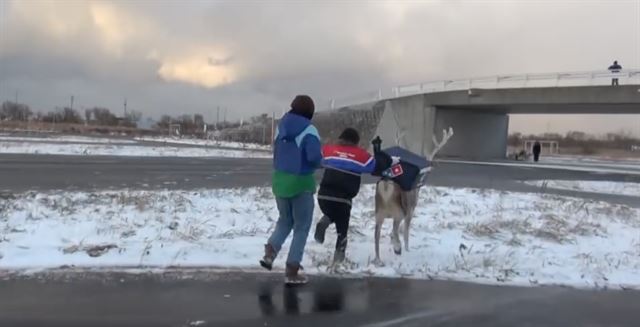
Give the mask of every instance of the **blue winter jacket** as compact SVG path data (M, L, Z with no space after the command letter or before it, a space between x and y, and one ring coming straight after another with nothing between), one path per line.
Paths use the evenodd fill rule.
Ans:
M314 171L319 167L322 160L321 145L317 129L312 125L310 120L302 116L292 113L287 113L280 122L277 129L274 144L274 156L273 161L274 165L273 190L275 195L281 197L291 197L305 191L315 191L315 180L313 176Z

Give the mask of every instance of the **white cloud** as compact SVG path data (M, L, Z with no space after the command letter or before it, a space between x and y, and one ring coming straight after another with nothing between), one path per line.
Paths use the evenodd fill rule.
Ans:
M205 112L215 104L234 108L229 117L246 116L286 105L293 94L310 93L321 106L331 98L420 81L502 74L601 69L617 58L626 67L640 67L640 1L529 1L296 1L185 2L181 1L144 2L122 1L5 1L1 23L0 72L0 100L19 89L26 94L38 94L28 101L41 107L54 106L58 98L67 98L69 92L76 92L79 98L108 104L127 95L138 94L140 110L155 114L172 112L177 98L181 99L180 107L191 112Z

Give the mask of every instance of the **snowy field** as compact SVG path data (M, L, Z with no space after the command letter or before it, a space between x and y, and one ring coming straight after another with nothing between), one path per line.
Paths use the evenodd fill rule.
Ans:
M489 190L440 188L423 188L411 231L410 251L394 256L389 237L391 222L385 224L380 254L386 266L373 265L373 186L364 186L354 204L347 263L338 269L338 273L350 276L374 275L373 276L450 279L496 284L521 285L544 285L555 284L589 288L640 288L640 209L580 199L539 194L508 193ZM27 193L14 196L0 194L0 218L3 228L0 238L0 268L29 271L64 266L87 267L130 267L204 266L226 269L258 269L257 262L262 255L263 245L274 226L277 214L269 188L186 191L107 191L95 193ZM329 268L335 240L335 229L330 227L325 245L316 244L310 236L303 264L308 274L333 274ZM276 263L276 269L283 270L288 243Z
M103 138L79 136L64 136L60 135L42 136L14 136L4 135L0 134L0 142L43 142L66 143L81 143L104 144L110 144L114 143L123 144L133 144L138 143L133 140L109 138Z
M629 175L640 176L640 164L619 164L611 162L600 164L573 162L568 161L555 163L543 162L538 163L523 161L479 161L444 159L438 159L437 162L488 166L507 167L536 168L538 169L563 170L585 172L600 174L625 174Z
M270 151L272 146L250 143L245 143L226 141L211 140L197 139L181 138L165 137L136 137L135 140L140 141L155 142L159 142L169 144L194 145L201 146L205 146L220 147L242 149L257 150Z
M571 162L599 164L628 164L640 166L640 157L632 158L601 157L569 155L556 155L552 156L544 156L540 158L541 162L560 163L567 162Z
M96 144L66 143L62 144L58 143L34 142L24 141L0 141L0 153L23 154L77 155L100 156L134 156L157 157L220 157L243 158L267 158L271 157L271 153L262 151L221 149L196 147L154 146L109 144Z
M557 156L553 157L541 158L541 163L546 164L557 164L578 165L586 167L602 167L626 169L631 169L640 170L640 158L618 158L596 157L566 156Z
M624 182L594 181L557 180L540 180L536 181L527 181L524 183L542 188L543 189L555 189L588 192L631 196L640 197L640 183Z

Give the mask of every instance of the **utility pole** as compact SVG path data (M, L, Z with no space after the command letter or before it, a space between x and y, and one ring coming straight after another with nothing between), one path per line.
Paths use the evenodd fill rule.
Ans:
M220 119L219 121L220 115L220 108L221 107L217 106L217 110L216 123L216 129L220 128L219 127Z
M275 136L275 111L272 112L271 130L271 145L273 151L274 140Z
M74 101L74 97L75 96L71 95L70 100L70 109L73 110Z
M18 104L18 96L19 92L17 89L15 92L15 102L13 103Z
M127 117L127 98L125 98L124 101L124 117L123 117L126 121Z
M263 144L266 144L266 125L263 125Z
M227 111L227 107L225 107L224 110L223 122L226 124L226 123L227 119L226 121Z

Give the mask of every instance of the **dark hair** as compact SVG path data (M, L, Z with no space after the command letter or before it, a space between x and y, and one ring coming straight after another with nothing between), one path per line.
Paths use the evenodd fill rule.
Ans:
M360 140L360 138L358 132L353 128L347 128L340 134L339 139L345 142L355 145L359 144Z
M294 99L291 104L291 108L290 112L304 117L311 120L313 116L315 108L313 100L307 95L297 95Z

